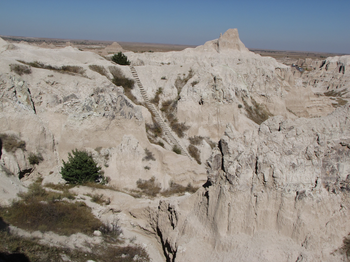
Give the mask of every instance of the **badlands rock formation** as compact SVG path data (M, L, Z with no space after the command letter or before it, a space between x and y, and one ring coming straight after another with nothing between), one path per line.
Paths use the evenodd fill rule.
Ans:
M342 240L350 231L349 217L350 200L349 196L350 190L350 107L347 105L337 110L325 118L286 120L282 117L274 117L263 123L257 131L248 130L242 134L236 131L232 125L228 125L224 136L208 161L208 181L197 193L182 201L161 201L153 225L159 233L168 261L232 261L232 257L237 261L341 261L342 257L337 251L342 245Z
M127 235L135 234L152 248L147 248L154 261L231 261L294 261L341 261L344 257L337 251L341 246L343 237L350 232L349 216L350 130L348 97L349 83L349 56L328 58L324 61L299 61L299 65L304 71L279 63L275 59L261 56L249 51L240 40L237 29L230 29L218 38L198 47L177 52L157 53L125 53L133 67L115 65L109 60L91 52L83 52L70 46L60 49L48 49L21 43L12 44L0 39L0 142L0 188L1 204L9 204L18 192L26 190L24 181L40 176L44 177L43 184L50 182L61 183L60 167L70 151L76 148L88 150L100 165L114 187L130 190L136 189L138 179L149 180L154 177L164 190L173 182L186 186L188 183L201 188L194 194L153 200L137 199L125 194L106 191L112 200L111 207L91 207L100 220L119 219ZM117 86L111 81L115 72L135 81L133 90ZM28 160L31 153L40 154L44 160L38 165L31 165ZM172 150L177 144L192 156L174 154ZM146 157L148 150L155 160Z

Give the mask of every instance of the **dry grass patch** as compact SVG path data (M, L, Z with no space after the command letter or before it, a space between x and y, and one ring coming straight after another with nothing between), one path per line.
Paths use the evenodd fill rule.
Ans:
M190 69L186 77L185 74L183 77L179 76L177 78L175 81L175 87L177 88L178 92L178 94L180 94L182 89L186 84L194 75L194 73L192 69Z
M186 187L171 181L170 183L170 187L166 190L161 192L161 195L167 197L174 195L182 195L187 192L190 193L194 193L199 189L195 187L194 187L189 183Z
M138 102L136 98L132 93L131 91L134 87L135 81L131 79L125 77L121 70L118 68L114 66L107 67L114 78L111 80L116 86L122 86L124 89L125 95L132 101L136 104L138 104Z
M112 242L107 241L103 243L103 245L92 246L91 248L92 252L83 252L78 249L71 249L60 247L49 246L41 244L38 240L22 238L18 236L13 235L6 231L0 231L0 260L4 258L4 261L16 261L49 262L66 261L68 257L68 261L83 262L90 260L102 262L148 262L150 259L146 251L140 246L119 246L115 245L118 240L111 238Z
M6 222L27 230L33 231L37 230L44 231L52 231L59 234L69 235L80 232L91 234L96 230L103 225L98 219L94 217L89 207L83 202L70 203L62 200L64 198L75 198L71 193L67 195L53 192L48 192L38 184L32 184L29 188L28 193L18 195L23 199L13 203L12 206L1 209L0 213Z
M154 158L154 154L149 150L146 148L145 149L145 155L147 156L143 157L142 161L151 161L149 160L155 161L156 159Z
M31 74L32 72L30 67L28 66L17 64L9 64L11 72L15 72L17 74L21 76L21 75L26 74Z
M155 182L155 178L154 175L151 179L147 180L143 180L139 179L137 182L137 187L142 190L142 192L148 196L154 197L159 193L161 189L160 184Z
M0 144L2 144L2 147L8 152L14 152L18 149L26 150L26 142L19 139L17 136L13 135L4 134L0 134Z
M163 92L163 89L160 87L159 87L156 92L155 97L151 100L151 104L152 103L158 106L160 100L160 96Z
M269 118L269 117L273 115L266 109L266 107L258 103L252 98L251 97L252 106L251 106L243 99L244 106L247 113L247 117L259 125Z
M200 156L200 152L198 148L195 146L191 144L190 144L188 148L188 151L190 155L194 158L199 165L201 164Z
M178 122L178 120L175 115L176 114L177 102L178 101L167 100L162 103L162 106L160 110L164 113L166 118L167 118L169 125L173 131L177 134L178 137L183 138L185 134L185 130L186 132L190 127L186 125L186 124L182 122L183 123Z
M110 198L106 198L103 194L92 194L94 195L87 193L89 194L85 194L90 197L92 202L96 203L100 205L109 205L111 201L110 202Z
M67 65L65 65L60 67L48 65L45 65L44 63L37 61L31 62L27 62L20 60L17 61L35 68L45 69L55 71L59 73L69 74L74 75L80 75L85 77L85 69L79 66Z
M337 97L341 97L347 93L347 90L336 91L334 90L329 90L331 91L324 92L325 97L326 96Z
M105 68L104 66L98 65L89 65L89 67L91 70L96 72L103 76L107 76L105 77L109 78L108 72Z
M343 245L340 250L342 254L345 254L348 260L349 258L350 260L350 235L349 233L347 237L344 237L343 241Z
M199 136L192 136L194 137L189 137L190 144L193 145L200 145L202 142L204 138L205 137Z

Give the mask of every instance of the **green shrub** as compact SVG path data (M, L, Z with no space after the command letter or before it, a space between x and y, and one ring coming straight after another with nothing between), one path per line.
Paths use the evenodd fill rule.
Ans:
M31 74L32 72L30 67L24 65L16 64L10 64L9 67L10 65L10 70L14 72L19 75L27 74Z
M96 182L103 177L101 173L101 168L97 166L96 162L93 160L92 156L85 151L78 151L77 149L72 151L73 154L69 153L67 162L63 161L63 167L61 168L61 172L62 178L66 180L68 183L77 184L82 184L86 182Z
M177 154L181 154L181 149L179 148L175 145L174 144L172 151L173 149L173 153L174 152Z
M41 153L36 154L32 153L30 153L28 159L29 163L32 165L37 165L44 160L41 154Z
M114 62L120 65L130 65L130 61L128 60L127 56L122 53L123 52L118 52L118 54L113 55L112 60Z

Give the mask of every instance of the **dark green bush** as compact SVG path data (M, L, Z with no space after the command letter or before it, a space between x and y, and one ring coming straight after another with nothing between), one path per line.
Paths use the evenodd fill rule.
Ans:
M77 149L72 151L72 155L70 152L69 154L67 162L63 161L63 167L61 168L61 172L62 178L66 180L68 183L77 184L81 184L87 182L98 182L99 179L103 179L101 172L101 168L97 166L96 162L93 160L92 156L85 151L78 151Z
M181 154L181 149L179 148L175 145L174 144L172 151L173 149L173 153L174 152L177 154Z
M130 61L128 60L127 56L122 53L123 52L118 52L118 54L116 54L112 57L112 61L120 65L130 65Z

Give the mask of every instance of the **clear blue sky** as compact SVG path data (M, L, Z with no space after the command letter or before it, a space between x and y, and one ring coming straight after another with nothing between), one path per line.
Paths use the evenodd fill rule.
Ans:
M350 0L278 0L243 0L239 1L227 0L176 0L172 1L166 0L161 1L155 0L99 0L0 0L0 35L99 40L197 45L216 38L230 28L238 28L241 40L248 48L345 53L350 54Z

